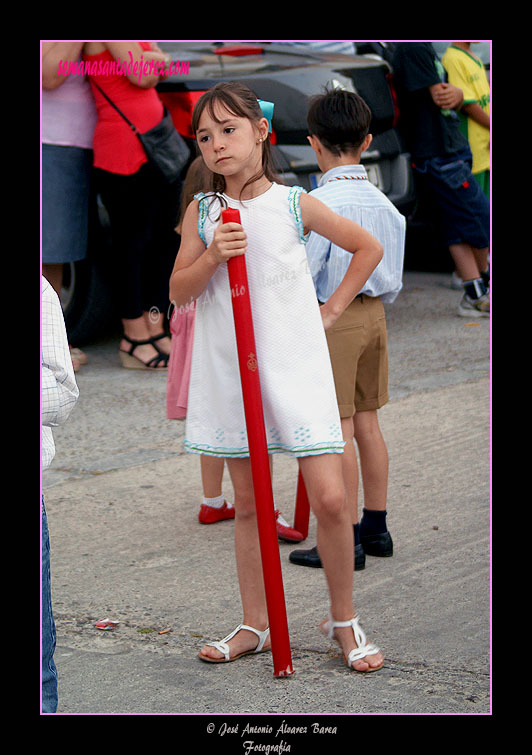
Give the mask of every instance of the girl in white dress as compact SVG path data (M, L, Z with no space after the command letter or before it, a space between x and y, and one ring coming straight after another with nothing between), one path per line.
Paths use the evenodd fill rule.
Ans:
M381 259L382 250L377 240L352 221L339 216L299 188L279 185L271 165L268 123L252 90L236 81L216 85L199 99L193 114L193 128L202 156L213 177L212 194L199 194L188 207L182 225L181 245L170 281L170 298L177 307L196 301L195 337L188 403L185 445L188 452L226 457L235 493L235 551L244 623L222 641L205 645L198 656L204 661L225 662L270 648L267 614L255 506L227 266L228 259L245 253L269 453L287 452L297 457L317 524L318 547L330 594L330 614L320 628L340 643L347 665L358 671L373 671L383 666L382 656L377 646L367 643L353 608L354 541L343 485L341 458L343 444L331 366L324 330L332 325L350 303ZM354 254L343 283L327 303L319 307L306 262L304 237L312 230ZM223 206L239 208L242 224L220 222Z

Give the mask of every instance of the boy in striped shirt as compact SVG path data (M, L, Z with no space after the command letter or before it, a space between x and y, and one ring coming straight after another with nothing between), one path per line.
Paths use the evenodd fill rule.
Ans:
M345 445L342 464L347 497L351 508L355 539L355 570L365 569L365 555L393 556L393 543L386 522L388 475L388 454L376 412L388 401L388 359L386 321L383 303L393 302L401 289L406 221L386 196L368 180L366 169L360 164L361 156L369 147L372 137L369 132L371 110L358 94L336 89L312 99L307 117L309 141L315 152L322 175L318 187L311 193L339 214L354 220L379 240L384 250L383 258L360 291L342 315L326 333L332 365ZM324 304L343 280L352 255L312 232L306 247L309 264L319 302ZM290 553L290 561L299 565L321 567L321 560L315 547L309 550L297 550ZM355 441L358 448L364 496L363 517L358 524L358 489L359 473Z

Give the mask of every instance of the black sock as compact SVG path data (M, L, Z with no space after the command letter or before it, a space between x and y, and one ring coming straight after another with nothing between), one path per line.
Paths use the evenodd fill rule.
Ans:
M482 278L481 278L464 282L464 289L465 293L470 297L468 298L475 300L480 298L487 293L487 289L485 284Z
M487 289L489 289L490 285L490 270L489 265L485 272L481 272L481 277L486 288Z
M360 524L358 523L353 525L355 546L360 544Z
M363 515L360 524L360 535L364 537L373 535L382 534L387 532L386 517L387 513L386 510L382 511L378 510L368 510L363 507Z

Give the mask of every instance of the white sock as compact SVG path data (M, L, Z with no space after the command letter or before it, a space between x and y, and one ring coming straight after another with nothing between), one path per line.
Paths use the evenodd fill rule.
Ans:
M291 526L282 515L280 512L279 512L276 519L280 524L286 527L290 527Z
M224 501L224 496L222 493L219 497L211 498L204 497L203 502L204 504L214 508L219 508L223 507Z

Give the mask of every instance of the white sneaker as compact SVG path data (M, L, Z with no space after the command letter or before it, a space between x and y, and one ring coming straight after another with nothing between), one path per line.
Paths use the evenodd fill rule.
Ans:
M490 317L490 297L489 293L488 293L477 299L472 299L465 293L459 305L458 312L459 316L471 318L472 317Z

